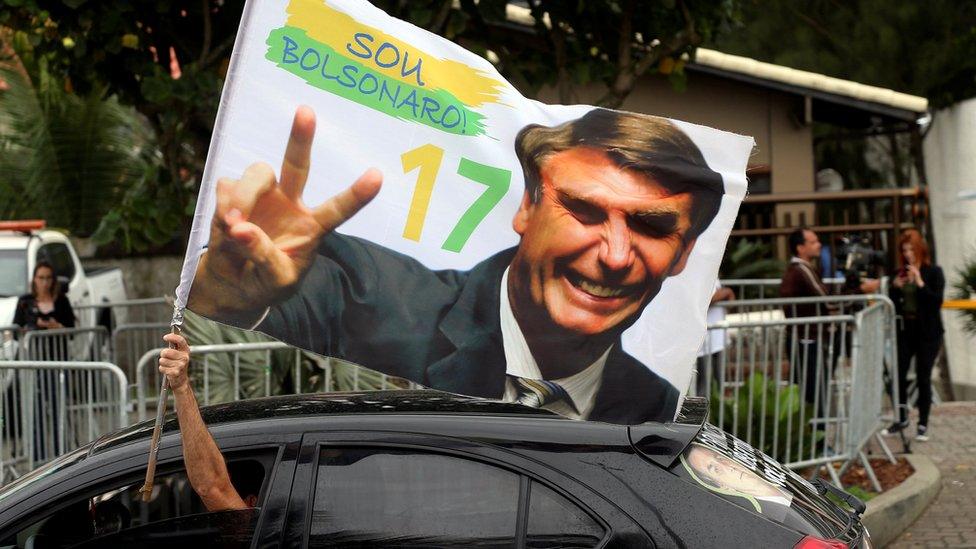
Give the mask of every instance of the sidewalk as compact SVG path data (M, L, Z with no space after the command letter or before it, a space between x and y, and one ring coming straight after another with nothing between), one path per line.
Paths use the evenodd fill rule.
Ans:
M930 420L931 442L912 442L912 452L929 456L939 468L942 476L942 490L933 503L918 520L889 547L899 549L919 547L934 548L957 547L976 547L976 402L949 402L933 408ZM900 451L900 443L893 437L889 439L893 451ZM909 434L915 435L915 417Z

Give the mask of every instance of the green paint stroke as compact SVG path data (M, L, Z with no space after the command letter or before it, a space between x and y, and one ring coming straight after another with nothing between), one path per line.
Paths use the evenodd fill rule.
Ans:
M458 174L473 181L487 186L487 188L462 216L458 223L448 236L442 247L446 251L460 252L476 228L502 199L508 191L511 181L511 171L478 163L463 157L459 163Z
M269 47L266 58L281 68L305 80L308 84L399 119L423 124L451 134L473 136L485 134L484 116L468 108L448 91L411 85L371 70L361 63L337 53L332 47L311 38L302 29L286 26L271 32L266 43Z

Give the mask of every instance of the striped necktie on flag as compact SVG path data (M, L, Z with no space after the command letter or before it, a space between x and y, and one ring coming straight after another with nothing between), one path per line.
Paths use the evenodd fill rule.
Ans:
M530 379L509 375L517 392L516 402L525 405L538 408L561 401L566 403L575 413L579 414L577 407L568 393L560 384L551 381Z

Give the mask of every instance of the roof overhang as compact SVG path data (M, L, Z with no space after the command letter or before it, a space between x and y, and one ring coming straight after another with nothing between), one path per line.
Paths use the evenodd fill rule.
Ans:
M869 125L869 118L879 116L903 122L915 123L928 112L928 102L926 98L801 70L793 69L740 56L732 55L705 48L697 48L693 64L689 62L688 69L808 98L814 101L814 110L831 118L833 122L853 121L855 125Z
M913 125L928 113L928 102L926 98L807 71L794 69L741 56L728 54L706 48L697 48L693 62L686 65L690 71L708 74L802 97L810 101L810 113L814 120L827 122L843 126L869 127L878 125L878 117L884 118L886 122L899 122ZM530 32L535 20L526 6L510 2L506 6L506 18L508 23ZM542 22L546 27L551 26L547 15Z

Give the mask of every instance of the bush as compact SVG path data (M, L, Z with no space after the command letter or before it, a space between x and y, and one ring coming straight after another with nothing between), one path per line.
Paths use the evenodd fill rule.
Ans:
M814 407L804 402L798 385L791 383L781 387L777 395L776 384L783 382L767 378L763 373L755 372L750 375L736 395L720 395L717 387L713 388L710 404L711 421L726 431L740 438L746 438L746 433L751 433L749 443L780 462L798 459L798 442L802 436L804 456L808 453L810 442L818 443L825 437L822 431L814 432L809 420L814 414ZM738 417L738 426L733 420ZM721 425L718 425L721 411ZM786 440L792 441L787 447ZM774 449L774 439L778 445Z
M970 259L965 263L963 267L957 270L958 279L953 285L954 290L952 297L956 299L968 300L976 291L976 259ZM972 335L976 335L976 309L970 309L957 311L964 316L965 322L964 329Z

